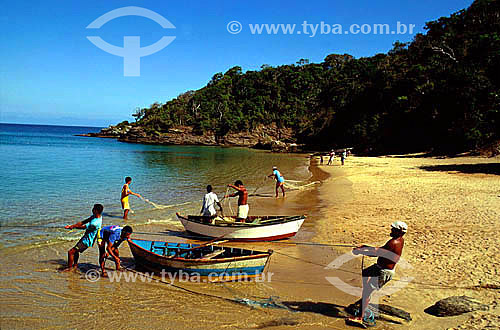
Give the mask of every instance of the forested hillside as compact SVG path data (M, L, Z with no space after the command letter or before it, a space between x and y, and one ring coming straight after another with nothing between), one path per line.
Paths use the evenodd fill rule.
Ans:
M413 41L407 44L396 42L389 53L356 59L347 54L330 54L319 65L302 59L295 64L272 67L263 64L260 70L243 72L241 67L236 66L223 73L216 73L206 86L196 91L189 91L163 104L155 103L150 108L138 109L134 116L148 134L156 135L178 126L193 126L198 135L209 131L222 138L229 132L251 130L260 124L291 128L298 143L321 147L352 146L360 151L389 152L435 151L456 152L473 149L500 139L500 0L476 0L469 8L426 24L426 33L416 35Z

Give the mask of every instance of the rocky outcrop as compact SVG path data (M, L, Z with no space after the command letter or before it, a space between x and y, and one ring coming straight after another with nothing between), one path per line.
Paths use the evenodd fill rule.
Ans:
M151 144L174 145L238 146L270 150L277 152L296 152L300 151L301 146L295 143L294 133L292 129L288 128L279 128L274 124L266 126L262 125L254 129L246 131L230 132L222 136L210 131L200 134L193 127L187 126L180 126L172 128L165 132L151 132L140 126L128 125L121 124L102 129L99 133L91 133L80 135L82 136L112 138L117 138L120 142Z
M97 133L78 134L77 136L95 137L108 138L118 138L123 135L128 133L132 127L133 126L124 124L120 124L115 126L111 125L109 127L101 129L101 131Z
M432 315L441 317L446 316L453 316L478 310L487 311L490 307L477 301L470 297L464 296L453 296L441 300L437 302L432 306L428 307L425 312Z
M215 134L207 134L199 135L194 132L193 131L192 127L183 127L173 128L164 133L149 134L141 127L132 127L128 132L119 136L118 140L122 142L136 143L153 144L180 145L216 145Z
M272 141L271 144L271 151L276 152L297 152L299 149L299 145L295 143L287 143L280 141Z
M181 126L170 129L166 132L150 134L143 127L132 127L125 133L119 135L118 140L122 142L153 144L178 145L199 145L216 146L214 145L251 147L271 150L279 152L294 152L299 151L299 147L294 141L293 131L289 128L279 129L274 125L264 126L262 125L252 130L246 131L230 132L222 136L218 135L211 131L200 134L195 131L193 127L185 126Z

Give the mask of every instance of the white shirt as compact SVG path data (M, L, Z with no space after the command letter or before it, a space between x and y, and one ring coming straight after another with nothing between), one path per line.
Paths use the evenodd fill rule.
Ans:
M203 208L202 212L204 216L212 216L216 215L216 211L214 205L219 202L217 195L213 192L210 192L205 195L203 199Z

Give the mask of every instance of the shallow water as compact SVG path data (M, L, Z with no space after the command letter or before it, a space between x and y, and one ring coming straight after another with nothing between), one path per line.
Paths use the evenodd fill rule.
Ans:
M155 204L153 205L131 195L130 200L133 212L130 217L130 224L157 223L162 222L176 224L175 212L191 213L198 212L207 184L211 184L220 198L226 191L226 185L238 179L242 180L250 192L269 192L273 185L272 179L264 180L266 174L271 173L271 166L278 165L287 178L303 181L309 177L304 156L278 154L241 148L206 147L198 146L160 146L120 143L113 139L90 138L73 136L77 134L99 131L99 128L0 124L0 146L2 154L9 155L1 160L0 171L3 178L0 182L0 189L3 195L0 201L0 247L10 247L27 244L53 243L59 240L74 239L81 234L78 230L70 233L60 227L82 220L90 215L93 203L104 204L103 224L120 223L122 214L120 202L120 192L126 176L133 177L130 188Z
M317 179L308 170L308 163L304 155L282 155L240 148L227 148L180 146L151 146L119 143L113 140L76 137L70 135L91 131L87 128L62 128L44 135L38 132L36 137L17 136L2 129L2 149L8 148L13 162L2 162L2 171L7 174L1 188L9 190L8 201L1 199L2 225L42 225L42 228L18 228L5 226L0 228L2 275L0 279L0 324L2 328L114 328L197 329L291 327L309 328L344 327L343 319L335 314L339 306L355 300L330 284L325 277L336 276L353 285L359 285L359 275L352 271L358 264L346 264L340 272L324 269L327 264L346 251L329 247L295 245L289 243L310 241L315 233L315 224L321 217L318 197L313 185L287 193L287 199L273 197L274 182L263 178L276 163L285 176L296 187L302 187ZM174 212L198 213L206 184L211 183L220 196L226 192L226 184L240 178L251 192L262 196L249 198L250 214L308 214L307 220L294 238L282 242L242 243L227 243L228 245L265 251L274 249L265 281L210 284L175 281L176 286L190 290L190 292L139 275L134 281L111 282L106 278L91 283L84 275L97 269L98 252L95 247L81 254L78 271L68 273L58 271L66 265L67 252L81 235L81 231L68 232L59 226L80 220L87 215L93 203L100 202L105 206L104 224L124 224L119 206L119 195L123 178L127 174L134 178L131 188L160 206L174 206L159 209L136 198L130 197L134 213L127 222L135 228L134 237L174 241L186 241L182 226L174 217ZM128 246L125 242L120 249L124 264L134 267ZM269 299L286 308L262 308ZM234 198L231 207L224 201L225 211L236 208ZM108 272L113 273L113 263L107 262ZM236 303L245 300L250 304Z

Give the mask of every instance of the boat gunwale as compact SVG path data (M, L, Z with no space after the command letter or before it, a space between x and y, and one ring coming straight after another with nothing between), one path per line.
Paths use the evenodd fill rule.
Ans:
M269 258L272 254L272 252L265 252L259 251L240 248L242 250L246 250L255 252L259 252L259 254L253 255L244 256L227 258L213 259L204 259L200 258L194 259L188 259L180 257L170 258L166 256L160 255L152 251L146 249L133 242L133 240L145 241L152 242L161 242L170 243L165 241L163 241L131 238L126 241L130 244L133 245L138 248L138 249L166 260L174 260L184 262L189 262L204 263L208 264L238 261L245 260L258 259L266 257ZM194 243L185 243L192 245Z
M292 222L303 221L307 218L307 215L282 216L277 216L275 217L287 219L288 218L297 217L297 219L288 219L284 221L278 222L273 222L260 224L246 223L239 223L233 222L235 223L217 224L205 223L193 220L194 219L188 219L189 215L185 216L181 215L180 213L176 213L177 217L181 220L185 220L194 223L211 227L226 228L259 228L267 226L279 225ZM199 216L200 218L203 216Z

